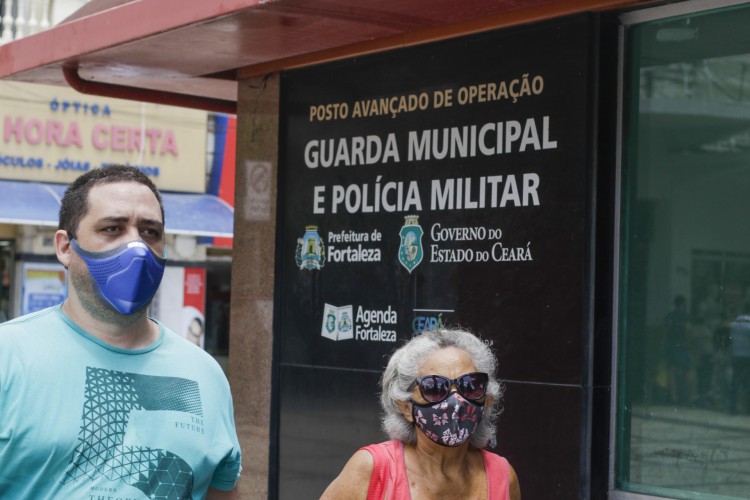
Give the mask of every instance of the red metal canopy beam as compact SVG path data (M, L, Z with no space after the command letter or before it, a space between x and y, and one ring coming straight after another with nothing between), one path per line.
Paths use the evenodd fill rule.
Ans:
M189 108L228 114L236 114L237 102L213 98L189 95L171 92L153 90L108 83L101 83L83 79L78 73L78 68L73 66L64 66L62 70L66 81L71 87L81 93L107 97L116 98Z

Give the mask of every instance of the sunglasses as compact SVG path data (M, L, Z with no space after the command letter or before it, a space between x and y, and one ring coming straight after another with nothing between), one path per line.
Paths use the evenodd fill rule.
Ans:
M428 375L416 378L412 383L407 390L410 391L418 385L420 393L425 400L432 403L438 403L447 398L451 391L451 387L455 384L460 394L466 399L474 402L484 397L486 393L486 389L489 377L487 373L475 372L465 374L453 379L438 375Z

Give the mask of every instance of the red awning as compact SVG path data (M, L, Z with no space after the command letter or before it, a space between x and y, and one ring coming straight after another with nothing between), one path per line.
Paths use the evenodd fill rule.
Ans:
M231 110L236 102L237 80L324 60L418 43L495 27L526 22L587 10L607 8L636 3L644 0L492 0L459 2L447 0L238 0L217 2L204 0L94 0L64 22L48 30L0 46L0 77L20 81L63 85L67 83L85 93L218 110Z

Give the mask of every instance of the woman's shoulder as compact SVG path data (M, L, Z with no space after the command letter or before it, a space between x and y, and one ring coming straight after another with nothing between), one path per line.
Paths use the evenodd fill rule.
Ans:
M366 499L374 464L373 454L363 448L355 452L346 464L336 479L330 484L321 497L321 500L352 499Z
M509 463L506 458L493 452L486 450L480 450L486 469L494 471L508 473Z
M496 481L498 481L504 490L506 483L510 500L519 500L521 499L519 482L515 470L506 458L492 452L485 450L481 450L484 461L487 474Z
M390 440L365 446L359 449L360 451L365 450L374 456L376 461L380 458L389 459L398 459L398 455L403 454L403 444L396 440Z

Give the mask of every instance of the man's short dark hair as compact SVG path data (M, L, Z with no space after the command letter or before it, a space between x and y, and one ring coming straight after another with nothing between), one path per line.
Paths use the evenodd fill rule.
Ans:
M159 203L163 222L164 222L164 211L162 199L155 185L145 174L135 167L117 164L113 164L92 170L77 178L69 185L64 194L60 205L58 228L66 231L70 238L74 238L80 222L88 210L88 194L92 187L107 184L121 182L135 182L145 185L152 191Z

